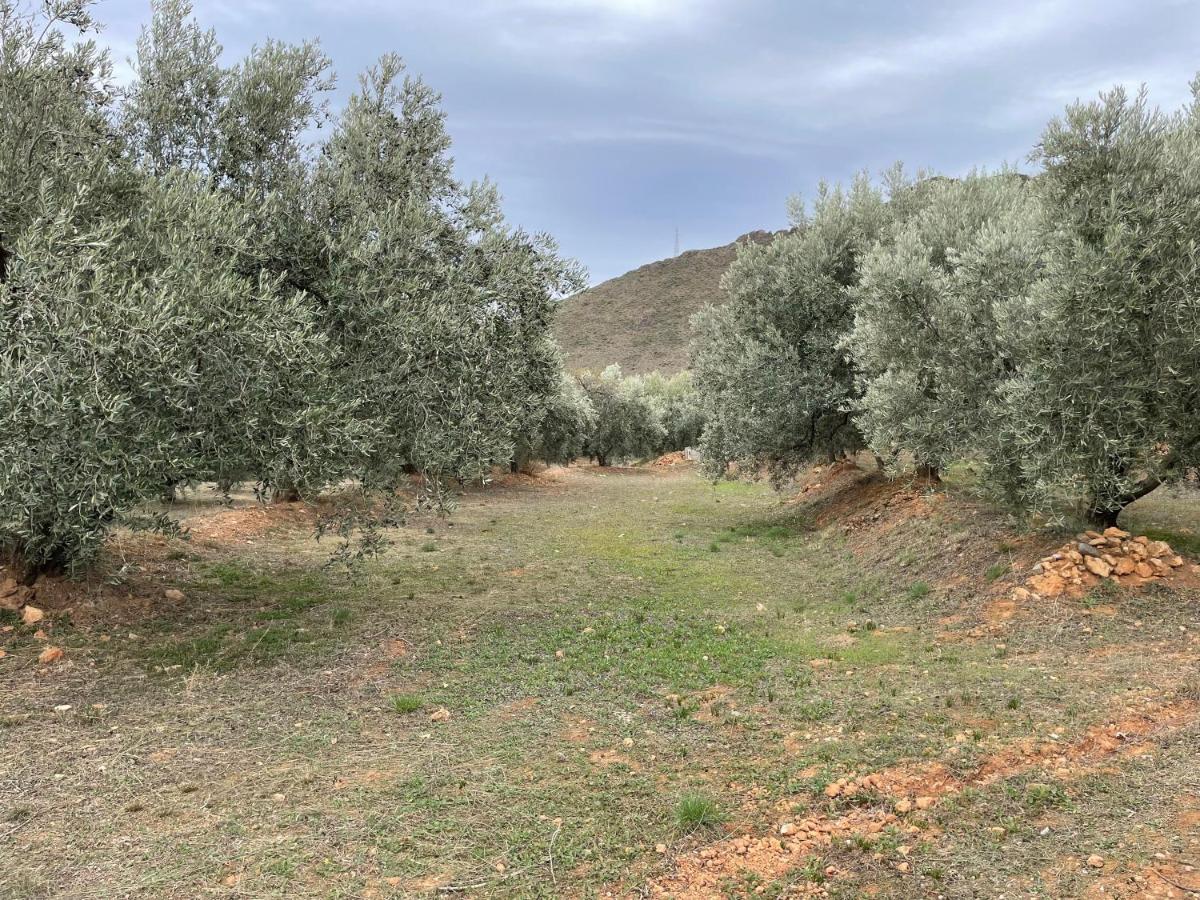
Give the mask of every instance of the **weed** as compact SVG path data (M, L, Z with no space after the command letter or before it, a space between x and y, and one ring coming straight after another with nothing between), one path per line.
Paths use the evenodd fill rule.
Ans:
M726 815L718 803L709 797L699 794L687 794L680 798L676 805L675 816L677 825L684 830L693 830L717 826L725 821Z
M824 884L827 879L825 872L826 867L824 861L819 857L815 856L811 856L806 859L805 863L799 871L800 877L809 882L815 884Z
M906 596L908 600L913 601L919 600L930 594L931 588L929 584L923 581L919 581L911 585L908 590Z
M396 694L389 697L389 704L394 712L401 714L409 714L418 710L425 704L421 697L409 694Z

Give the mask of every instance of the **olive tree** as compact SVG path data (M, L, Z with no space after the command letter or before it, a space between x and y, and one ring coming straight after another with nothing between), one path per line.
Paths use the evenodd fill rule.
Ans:
M630 388L651 407L663 428L663 436L655 451L660 454L696 446L704 429L704 416L696 394L691 373L685 371L670 376L657 372L632 377Z
M0 288L0 427L5 435L0 473L0 543L10 563L25 575L74 568L91 560L107 529L140 500L156 495L163 484L191 480L220 469L226 460L273 460L282 447L302 469L313 461L288 439L305 421L305 408L281 401L320 387L325 341L305 296L287 292L275 277L238 272L240 210L184 175L144 181L132 218L94 217L86 204L46 205L15 244L9 279Z
M858 282L860 260L896 214L882 191L862 175L848 191L823 185L810 214L798 203L793 206L793 228L767 245L745 244L722 281L730 302L697 315L692 353L696 392L707 423L701 445L705 467L713 476L723 473L730 461L740 461L749 472L765 468L777 482L811 459L861 448L862 438L855 421L856 384L853 370L839 344L852 322L852 289ZM888 181L894 201L899 203L911 188L898 169Z
M653 454L664 438L665 431L654 408L638 391L634 383L623 377L619 364L610 366L598 375L588 372L580 373L579 378L581 386L595 412L595 426L585 442L584 454L595 459L601 467L614 462L642 458Z
M536 459L553 464L568 465L584 454L588 438L594 431L597 423L596 410L578 380L564 371L559 375L559 388L546 399L541 414L521 431L511 466L515 472Z
M94 187L89 199L93 207L119 193L128 176L120 164L121 146L108 140L108 112L113 98L108 83L112 73L109 60L89 36L99 28L90 13L90 0L50 0L35 7L13 0L0 0L0 284L6 280L16 240L38 215L40 196L71 196L80 182Z
M909 217L895 223L887 240L881 241L862 259L860 281L853 291L854 323L846 341L862 390L858 425L871 449L882 458L894 459L898 450L908 451L923 470L938 474L951 460L981 452L989 465L1003 469L1014 460L1007 391L1021 366L1030 288L1043 266L1037 201L1026 177L1007 171L996 174L974 173L962 180L934 179L927 183L922 206Z
M183 171L204 179L204 187L235 199L243 210L237 265L244 274L263 272L281 279L286 288L314 293L322 272L320 228L311 212L312 182L307 134L327 116L323 95L332 88L328 59L313 42L290 46L271 40L228 69L220 64L222 49L213 30L204 28L193 18L191 0L154 0L151 21L138 38L134 80L124 91L119 120L130 158L144 176L156 178ZM206 474L224 484L243 479L276 480L279 497L294 497L295 486L285 456L263 469L262 455L238 460L225 453L218 468ZM307 397L277 398L281 417L290 405L298 419L333 421L339 416L337 397L318 391ZM348 449L326 438L314 443L332 462ZM164 485L164 497L174 497L175 483Z
M327 278L321 289L325 326L341 357L347 393L361 399L358 416L376 435L371 450L360 462L368 477L387 481L408 467L435 477L478 478L486 475L492 464L512 460L521 429L559 389L561 365L548 331L556 299L582 285L579 266L560 257L547 235L531 235L504 226L497 192L489 183L463 186L454 179L439 96L420 80L406 76L400 58L389 54L363 76L323 151L316 180L320 218L327 226Z
M1038 315L1030 331L1029 356L1012 399L1024 422L1018 451L1024 462L1029 507L1050 511L1067 499L1082 496L1088 516L1098 524L1113 523L1123 508L1196 459L1200 438L1200 283L1196 239L1200 229L1200 109L1196 102L1183 114L1170 117L1151 107L1144 92L1132 97L1119 87L1092 102L1074 105L1046 128L1035 153L1043 168L1037 180L1045 217L1046 271L1034 289Z

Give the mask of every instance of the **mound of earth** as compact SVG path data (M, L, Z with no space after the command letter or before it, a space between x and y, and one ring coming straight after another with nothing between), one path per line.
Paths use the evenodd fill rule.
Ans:
M663 455L652 461L650 465L656 468L672 468L692 466L695 465L695 460L690 457L686 451L675 451Z

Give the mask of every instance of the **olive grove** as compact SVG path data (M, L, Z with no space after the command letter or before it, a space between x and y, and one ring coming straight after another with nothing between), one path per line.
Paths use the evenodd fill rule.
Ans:
M866 446L889 468L906 459L935 476L956 459L978 462L983 488L1016 511L1055 519L1072 509L1099 524L1112 524L1126 505L1196 463L1200 442L1200 248L1200 99L1172 116L1119 89L1074 106L1048 125L1031 158L1041 166L1031 177L1012 171L904 180L891 173L880 188L861 177L849 192L823 191L811 215L797 216L794 229L765 247L746 245L726 277L730 305L698 315L693 355L698 391L710 423L702 444L710 472L720 474L734 459L778 476L813 458Z
M195 23L187 0L159 0L138 44L133 83L114 88L109 60L92 38L97 29L90 0L0 1L0 428L0 552L22 577L87 565L112 525L134 520L139 504L187 482L251 480L294 494L350 477L367 487L393 489L402 473L421 472L435 486L443 478L473 478L514 457L527 424L549 415L560 401L564 374L548 328L555 302L584 282L578 265L560 257L552 239L506 226L492 184L463 185L454 176L439 96L389 54L367 73L340 115L329 111L330 63L316 44L266 43L229 67L215 36ZM323 143L311 144L317 126L333 122Z

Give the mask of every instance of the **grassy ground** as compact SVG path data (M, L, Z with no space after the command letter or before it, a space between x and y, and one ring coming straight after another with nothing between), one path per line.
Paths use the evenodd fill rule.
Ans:
M981 897L1184 896L1200 837L1200 666L1194 632L1200 595L1189 586L1101 593L996 621L988 605L1024 561L954 503L916 495L886 534L827 525L816 506L783 502L762 486L705 483L692 474L580 470L541 484L516 484L468 494L450 519L415 518L396 536L400 544L355 585L325 571L302 523L208 539L127 545L155 562L119 570L137 614L127 621L58 613L45 639L66 649L66 661L47 670L35 661L46 642L17 624L0 642L0 897L529 897L787 895L816 889L838 897ZM736 855L735 837L776 835L782 822L816 819L847 826L815 849L703 883L681 877L707 853ZM831 782L882 772L882 787L829 798ZM897 798L928 793L936 802L917 813L895 815ZM137 599L166 586L185 591L185 604Z

